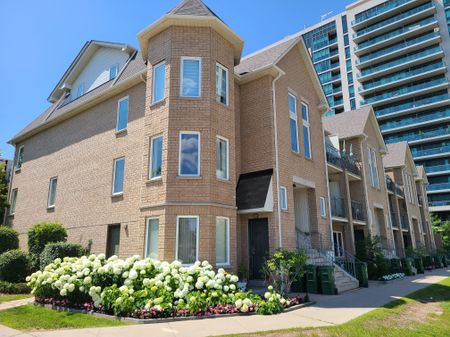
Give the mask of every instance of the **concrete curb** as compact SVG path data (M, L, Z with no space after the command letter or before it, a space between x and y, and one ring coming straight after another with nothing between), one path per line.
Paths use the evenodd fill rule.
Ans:
M33 304L36 306L40 306L49 309L63 312L78 313L90 315L100 318L111 320L136 324L151 324L166 323L184 321L202 320L207 319L240 317L253 316L258 314L253 312L249 313L243 313L223 314L207 316L197 316L175 317L162 318L148 319L140 319L128 317L121 317L105 314L93 312L89 312L85 310L56 306L49 304L42 304L34 302ZM284 311L276 315L283 315L283 313L286 313L301 309L301 308L308 307L315 304L317 302L312 301L300 304L284 309Z

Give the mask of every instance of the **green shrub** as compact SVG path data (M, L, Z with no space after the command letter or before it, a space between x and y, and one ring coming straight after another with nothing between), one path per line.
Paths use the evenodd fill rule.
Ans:
M28 294L32 291L31 290L26 283L13 283L5 281L0 281L0 293L7 294Z
M85 248L78 244L69 243L63 242L58 242L56 243L50 243L46 245L43 251L40 255L40 269L42 270L49 264L53 262L56 258L73 257L80 257L88 253Z
M67 238L67 233L65 229L62 224L58 223L40 223L35 225L29 230L28 235L28 244L30 256L31 267L33 271L40 269L40 255L48 243L61 242L65 242Z
M373 238L369 237L364 240L358 241L356 243L356 257L360 260L367 263L368 274L369 280L376 280L385 275L389 274L390 264L388 260L384 256L381 245L381 240L378 236Z
M9 227L4 225L0 225L0 254L1 254L7 251L12 250L18 249L19 245L19 241L18 234L16 231Z
M24 281L29 272L29 262L27 254L19 250L11 250L0 255L0 280L11 282L20 282Z

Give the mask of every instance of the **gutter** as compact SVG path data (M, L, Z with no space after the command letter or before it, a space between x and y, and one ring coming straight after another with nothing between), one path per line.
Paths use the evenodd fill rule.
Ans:
M282 235L281 214L280 197L279 193L280 191L280 187L279 176L280 178L279 169L279 162L278 139L277 116L276 93L276 82L286 73L277 66L275 64L274 67L278 71L278 75L272 82L272 93L273 115L274 130L275 160L276 187L277 199L277 208L278 228L278 232L279 248L282 248Z

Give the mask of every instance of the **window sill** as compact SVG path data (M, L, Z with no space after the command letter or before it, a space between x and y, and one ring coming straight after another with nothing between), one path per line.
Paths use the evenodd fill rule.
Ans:
M281 209L282 212L287 213L288 213L288 209L287 208L285 209Z
M202 96L184 96L180 95L179 98L185 100L201 100L202 98Z
M149 179L145 182L148 184L157 183L162 183L162 177L158 177L160 178L155 178Z
M7 217L14 218L15 214L16 213L11 213L13 214L8 214Z
M122 192L120 193L116 193L112 194L112 196L110 197L114 198L121 197L125 194Z
M178 179L196 180L201 180L202 178L202 176L188 176L178 175L177 178Z
M22 169L23 168L15 168L14 172L16 173L20 173Z
M224 264L219 263L215 265L217 266L215 267L224 268L231 268L231 264L229 263L222 263Z
M229 179L224 179L217 177L216 176L216 180L220 182L230 184L231 182L231 180Z
M229 110L231 110L231 107L229 101L228 104L226 104L219 102L216 100L214 100L215 103L223 108L225 108Z
M166 103L167 97L164 97L164 98L158 101L151 103L150 108L151 109L155 109L155 107L158 107L164 105Z
M48 206L47 209L49 211L53 211L55 209L55 205L51 206Z
M116 137L124 136L127 135L128 131L127 129L122 129L124 130L116 131L115 132Z

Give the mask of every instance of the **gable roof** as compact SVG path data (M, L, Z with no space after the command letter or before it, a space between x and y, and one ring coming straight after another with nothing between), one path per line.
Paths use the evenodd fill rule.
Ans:
M402 142L387 144L388 154L383 157L383 164L385 168L395 168L406 167L408 163L411 165L414 174L416 177L418 173L408 144L405 140L404 142Z
M256 71L263 68L277 64L282 57L297 43L299 42L299 37L288 37L278 42L260 50L245 57L241 60L240 64L235 67L235 72L239 75L243 75L250 72Z
M64 94L64 88L67 84L65 83L74 79L81 71L95 52L100 48L111 48L118 49L122 50L126 52L131 56L135 51L133 47L127 44L94 40L92 40L85 43L73 61L63 75L47 99L49 102L54 103Z
M173 15L177 15L198 16L212 16L216 17L220 19L213 11L200 0L185 0L180 3L167 14Z
M200 0L184 0L161 18L146 28L138 34L138 39L143 58L146 61L148 57L149 40L153 37L172 26L182 26L205 27L209 27L215 30L232 44L234 48L234 58L235 64L239 63L242 53L244 41L210 9Z
M365 136L365 128L369 122L373 125L380 147L381 152L386 152L387 150L386 145L384 141L377 121L375 115L371 106L367 106L358 109L323 118L323 126L326 132L330 133L332 135L337 135L341 139L346 139Z
M116 78L107 82L88 92L75 100L71 100L62 96L58 101L54 103L11 139L8 143L16 144L25 139L56 124L61 121L71 117L76 112L80 112L90 108L89 104L105 100L124 88L131 85L134 85L140 81L139 76L146 73L146 66L139 54L136 51L130 58Z
M428 184L428 181L424 167L425 166L419 165L417 167L416 165L417 172L417 176L415 180L418 181L423 181L424 184Z

